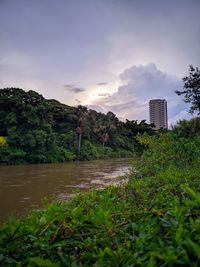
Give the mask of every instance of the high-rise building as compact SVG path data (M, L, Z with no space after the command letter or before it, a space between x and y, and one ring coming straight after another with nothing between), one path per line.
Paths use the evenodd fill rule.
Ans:
M154 99L149 101L149 107L150 123L152 123L154 124L156 129L158 129L162 128L167 129L168 127L167 107L167 101L164 99Z

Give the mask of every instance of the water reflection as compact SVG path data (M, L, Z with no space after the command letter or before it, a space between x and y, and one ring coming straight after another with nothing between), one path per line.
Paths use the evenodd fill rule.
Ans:
M25 213L27 208L34 204L39 205L41 202L41 198L48 197L55 195L57 199L62 200L67 199L72 196L75 189L87 190L92 187L101 188L108 184L115 182L116 178L127 173L129 168L130 160L126 159L109 159L107 160L102 160L86 162L75 162L60 164L29 165L17 166L0 166L0 221L2 222L10 213L14 212L18 215L21 215Z

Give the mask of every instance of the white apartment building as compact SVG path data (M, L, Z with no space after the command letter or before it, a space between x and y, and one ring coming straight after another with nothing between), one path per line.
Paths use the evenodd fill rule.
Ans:
M168 128L168 124L167 107L167 101L164 99L154 99L149 101L149 107L150 123L152 123L154 124L156 129L162 129L160 128L166 129Z

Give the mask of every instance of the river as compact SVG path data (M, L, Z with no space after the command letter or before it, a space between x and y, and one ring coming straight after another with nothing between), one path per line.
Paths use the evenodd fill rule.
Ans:
M45 198L51 198L53 197L58 200L64 200L68 199L75 194L75 189L88 190L91 188L102 188L112 183L117 183L118 177L128 174L130 163L130 159L105 159L107 160L102 160L78 162L72 162L60 164L23 165L13 166L0 166L0 222L5 221L8 216L13 213L19 216L26 214L27 212L33 205L37 207L41 206L41 200Z

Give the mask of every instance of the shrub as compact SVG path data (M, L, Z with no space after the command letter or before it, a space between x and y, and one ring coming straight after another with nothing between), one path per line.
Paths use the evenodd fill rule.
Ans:
M89 141L87 139L86 142L85 140L81 149L80 159L86 160L97 159L100 157L100 151L97 146L96 146Z
M171 133L162 134L156 137L154 136L148 136L146 135L142 136L138 136L138 139L141 144L145 145L147 149L144 152L140 160L134 165L133 170L136 176L142 177L147 175L148 176L154 175L168 168L172 168L185 169L190 168L194 165L197 165L200 161L200 152L199 148L200 144L200 136L197 136L192 140L188 138L180 137L175 133L171 132Z
M16 164L23 163L25 162L26 152L22 151L24 150L13 148L11 148L7 146L0 146L0 163L7 164Z
M179 136L193 139L194 137L200 133L200 117L197 117L190 120L182 120L177 123L178 124L173 127L174 128L174 132L178 134Z

